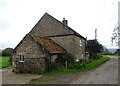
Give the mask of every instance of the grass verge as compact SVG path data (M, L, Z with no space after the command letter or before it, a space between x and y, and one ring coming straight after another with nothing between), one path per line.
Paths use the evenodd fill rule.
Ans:
M120 57L120 55L110 55L108 56L113 56Z
M89 63L89 64L88 63L86 68L82 68L82 69L61 69L61 70L55 70L55 71L47 72L47 73L43 74L43 76L41 78L33 79L31 80L31 82L43 82L43 81L48 81L52 79L50 77L52 77L53 75L61 75L61 74L76 73L76 72L83 72L83 71L88 71L88 70L92 69L107 61L107 60L109 60L110 58L106 56L101 57L100 59L97 60L95 60ZM50 76L50 77L49 76Z
M110 59L109 57L105 56L103 56L103 57L97 60L95 60L93 61L88 64L86 64L87 67L86 68L78 69L63 69L49 72L45 73L45 75L51 75L64 74L70 73L79 72L86 71L94 68L105 62Z
M113 56L120 57L120 55L111 55Z
M0 57L0 69L3 68L5 68L11 66L9 62L10 57L5 56L1 56L3 57Z

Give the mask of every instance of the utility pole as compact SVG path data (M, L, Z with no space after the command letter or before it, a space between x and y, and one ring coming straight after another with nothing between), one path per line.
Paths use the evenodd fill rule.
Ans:
M95 40L97 40L97 29L95 29Z

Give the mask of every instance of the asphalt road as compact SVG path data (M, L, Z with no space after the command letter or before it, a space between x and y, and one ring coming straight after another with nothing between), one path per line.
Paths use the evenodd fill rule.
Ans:
M70 84L118 84L118 57L113 56L109 56L111 57L111 60L110 60L98 67L93 70L85 72L84 74L77 77L73 80L72 80Z

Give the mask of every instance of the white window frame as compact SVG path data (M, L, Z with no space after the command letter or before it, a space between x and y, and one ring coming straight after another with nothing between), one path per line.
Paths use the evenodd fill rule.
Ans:
M82 46L82 40L79 40L79 45Z
M19 62L24 62L24 55L20 55Z

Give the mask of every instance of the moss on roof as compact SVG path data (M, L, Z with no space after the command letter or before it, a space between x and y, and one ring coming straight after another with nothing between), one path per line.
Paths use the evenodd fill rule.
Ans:
M51 39L48 37L43 37L37 36L30 34L26 34L29 35L39 43L50 53L53 54L58 53L62 53L66 51L65 49L56 43Z

